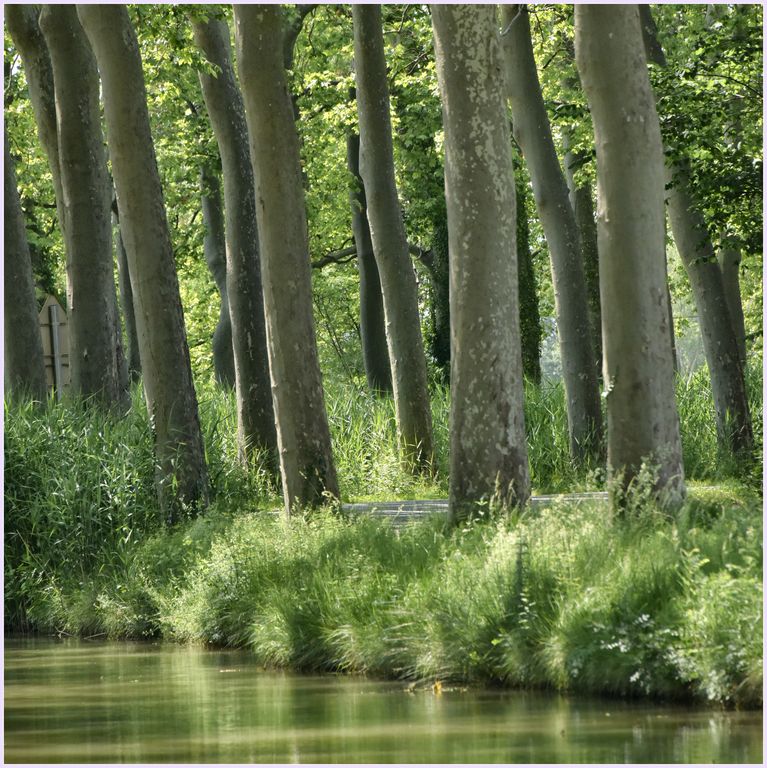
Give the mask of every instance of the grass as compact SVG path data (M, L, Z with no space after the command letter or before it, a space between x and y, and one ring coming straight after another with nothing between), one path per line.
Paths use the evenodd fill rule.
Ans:
M308 669L351 671L417 680L464 681L693 699L758 707L762 696L762 511L757 464L743 469L717 452L707 379L702 372L678 387L687 478L716 488L691 492L689 501L670 519L646 502L619 520L596 503L558 504L546 511L480 521L448 533L438 518L397 531L383 520L346 520L323 513L285 523L271 512L281 505L275 481L263 472L245 473L237 462L232 394L204 391L199 401L213 491L213 505L205 515L168 530L158 515L153 497L151 437L142 398L135 392L132 412L122 420L73 402L36 408L27 403L5 403L5 628L120 637L152 637L248 647L263 664ZM449 394L437 389L433 402L438 471L433 482L411 478L399 469L392 403L360 392L331 392L326 399L344 500L446 496ZM549 385L527 391L526 413L533 482L538 493L603 488L600 469L578 469L569 461L562 387ZM761 371L753 370L749 384L756 431L761 436Z

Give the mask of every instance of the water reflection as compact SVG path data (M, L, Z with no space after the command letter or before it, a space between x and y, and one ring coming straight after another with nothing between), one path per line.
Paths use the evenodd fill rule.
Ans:
M248 653L140 643L92 643L6 639L5 666L5 762L398 762L528 763L541 762L762 762L762 713L728 713L591 699L571 699L553 694L484 690L407 691L405 684L332 676L303 676L259 670Z

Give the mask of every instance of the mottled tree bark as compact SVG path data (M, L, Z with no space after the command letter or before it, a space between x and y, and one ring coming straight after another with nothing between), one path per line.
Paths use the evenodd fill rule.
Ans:
M563 144L565 149L564 166L570 201L574 214L578 236L578 244L581 255L586 286L590 325L597 372L601 374L602 366L601 313L599 293L597 230L591 187L588 183L577 184L574 171L585 161L585 156L571 151L568 134L566 130L563 135Z
M286 514L305 506L315 506L339 495L319 366L311 294L311 272L305 204L301 176L298 140L282 57L281 13L278 6L242 5L234 8L238 64L244 99L254 176L269 359Z
M154 434L158 467L157 484L160 503L169 521L177 520L181 505L204 506L208 498L208 477L174 259L151 132L138 42L125 5L79 5L78 14L95 54L101 78L110 153L123 239L128 257L131 284L134 296L146 403Z
M230 320L236 384L238 423L238 447L241 460L247 463L256 452L265 452L266 462L276 470L277 438L268 355L253 174L248 145L248 130L242 96L233 69L228 25L223 20L210 19L205 23L195 22L194 27L195 40L208 59L220 69L217 78L201 72L200 79L206 104L222 161L226 220L226 288Z
M359 154L360 142L358 134L352 133L347 136L347 166L352 178L349 195L352 217L352 228L357 257L357 261L360 283L360 328L364 366L369 389L375 393L392 393L391 370L387 345L383 301L378 270L375 260L367 217L367 206L363 180L359 174Z
M505 104L505 92L494 6L432 5L432 15L439 86L442 95L445 136L445 171L450 251L451 369L450 468L449 523L455 523L469 514L476 502L493 498L503 505L524 504L530 494L530 485L523 410L523 382L516 266L516 205L509 130Z
M46 401L47 390L42 343L40 333L31 262L22 210L19 198L13 161L10 152L7 131L4 135L4 378L6 393L13 397L31 397L39 401Z
M409 252L395 180L388 90L380 5L353 5L355 63L361 148L360 167L368 203L368 217L373 247L381 281L396 414L403 465L415 471L431 471L433 458L432 427L425 358L421 333L415 275Z
M98 71L92 51L78 19L75 5L44 5L38 21L47 43L54 76L60 177L66 226L64 233L67 258L70 381L72 392L85 398L93 398L104 406L123 407L129 402L124 374L125 362L117 303L112 246L111 209L112 186L107 167L101 124Z
M538 78L531 40L527 9L520 5L504 5L503 10L503 45L507 83L512 106L514 134L529 169L538 212L549 248L564 382L566 393L571 456L578 459L600 454L602 439L601 406L589 317L587 291L576 223L568 196L568 190L556 153Z
M206 263L216 285L220 298L220 307L219 318L212 337L212 354L215 379L218 384L230 388L235 388L235 370L232 343L232 331L226 282L226 246L224 214L220 185L217 174L204 166L201 170L201 208L204 227L203 250Z
M49 52L38 22L40 10L40 5L14 5L4 5L4 13L7 29L15 45L21 56L40 142L47 159L52 178L56 200L59 223L63 235L66 225L64 214L59 159L53 72Z
M703 216L694 201L689 178L689 162L669 155L666 161L666 178L668 211L673 237L690 282L696 306L705 354L710 375L719 442L733 452L744 455L750 454L754 446L753 435L743 369L733 322L728 305L722 272L717 262L712 242ZM657 31L648 6L639 6L644 47L648 59L659 66L666 66L665 56L657 38Z
M658 118L643 52L637 6L575 6L576 62L594 123L598 186L598 240L605 382L608 420L608 469L628 486L647 460L657 466L657 487L662 503L673 506L684 496L684 478L666 300L666 286L663 196L664 184L663 155Z

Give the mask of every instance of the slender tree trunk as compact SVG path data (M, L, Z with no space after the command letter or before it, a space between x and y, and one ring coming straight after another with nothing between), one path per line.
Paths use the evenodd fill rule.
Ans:
M446 207L441 206L432 222L432 231L431 248L427 255L422 253L421 260L429 274L432 293L433 333L431 344L431 354L438 369L442 372L445 382L449 383L451 359L449 287L450 279L449 254L449 239Z
M352 228L357 257L360 285L360 326L364 366L369 389L375 393L392 393L391 370L387 345L383 301L378 270L375 260L367 217L367 206L363 180L359 174L359 154L360 142L358 134L352 133L347 136L347 166L352 178L349 195L352 217Z
M133 295L130 280L127 254L123 242L116 202L113 197L112 213L114 236L117 256L120 300L125 326L128 376L131 383L137 383L141 376L141 366L139 346L134 307Z
M226 282L226 246L224 214L219 180L215 172L204 166L201 170L201 208L205 232L203 242L203 250L206 262L220 295L220 306L219 319L212 338L212 353L215 378L218 384L230 388L235 387L235 370L232 343L232 330Z
M563 135L563 144L565 149L564 166L570 201L574 214L578 236L578 244L582 259L584 276L586 283L591 332L597 372L601 374L602 366L601 311L599 296L599 284L597 231L591 187L588 183L578 185L575 178L575 170L585 161L585 157L570 150L570 140L567 130Z
M664 185L663 156L659 124L643 52L637 6L578 6L575 12L576 60L594 124L599 193L598 242L608 428L608 468L628 485L639 473L643 462L648 461L658 466L657 487L663 502L673 507L684 495L684 479L666 300L666 286L663 196Z
M739 280L739 273L741 261L741 251L736 247L729 244L724 244L717 253L717 258L721 272L725 298L728 308L736 341L738 356L741 367L745 374L747 359L745 323Z
M599 388L589 320L588 297L582 258L578 243L578 231L568 196L567 186L558 161L537 74L530 33L528 14L525 6L505 5L503 9L503 44L508 89L511 100L515 138L520 146L530 173L535 200L550 252L564 382L566 392L571 455L578 459L597 454L601 451L602 431Z
M44 361L32 272L32 268L23 215L19 198L13 161L10 153L7 130L4 134L4 377L6 392L13 396L30 396L39 401L46 401L47 391Z
M79 5L78 14L95 54L101 76L109 146L123 238L129 262L130 280L134 296L146 401L154 433L158 466L158 493L161 505L169 521L175 521L180 511L178 504L205 506L208 496L208 478L174 259L151 132L138 42L124 5Z
M195 40L206 56L220 71L217 77L200 72L200 81L222 161L226 218L226 282L236 382L238 422L238 447L241 460L247 464L255 452L264 452L267 463L276 471L277 437L267 342L253 173L248 146L248 130L242 96L233 70L228 23L211 18L206 23L194 22Z
M710 374L719 441L734 453L744 455L752 453L754 441L743 369L733 322L728 305L722 272L717 262L713 246L704 218L694 202L689 177L689 162L669 155L666 162L666 179L669 220L676 245L689 278L696 306L707 363ZM657 37L657 30L648 6L639 6L644 47L647 59L665 68L666 59Z
M311 277L305 204L302 185L298 141L282 58L281 12L278 6L256 5L234 7L238 63L244 98L254 176L269 359L285 505L288 516L302 506L315 506L339 495L317 352L315 326L312 314Z
M523 408L523 383L516 267L516 214L514 177L499 44L493 5L432 5L432 12L438 80L442 97L445 138L445 171L450 249L451 371L451 435L449 523L455 523L470 513L475 502L493 497L502 504L524 504L530 494L530 485Z
M529 240L529 225L526 208L527 186L524 180L517 175L515 179L516 199L516 234L517 252L520 332L523 372L525 377L536 385L540 384L541 378L540 348L542 333L533 260Z
M40 142L47 159L53 182L59 225L63 234L66 227L64 215L59 159L53 72L49 52L38 22L40 10L40 5L14 5L4 5L4 15L8 31L21 56Z
M101 126L98 70L88 41L80 25L74 5L44 5L39 22L47 44L54 75L60 175L67 226L65 232L69 302L70 375L72 392L86 398L94 398L103 405L123 407L128 403L128 393L122 376L125 365L115 286L111 220L111 181L108 173Z
M432 428L426 364L421 333L415 273L410 259L404 225L395 182L389 102L380 5L353 5L355 63L361 147L360 168L368 203L368 217L373 247L381 281L396 413L402 457L405 465L414 471L431 471L433 458Z

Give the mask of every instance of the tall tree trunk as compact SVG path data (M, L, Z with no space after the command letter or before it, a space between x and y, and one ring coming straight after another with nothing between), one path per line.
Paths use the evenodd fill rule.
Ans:
M710 375L716 416L718 437L721 444L736 454L748 455L752 452L754 441L743 370L733 322L728 305L722 273L716 259L713 246L704 218L694 201L689 178L689 164L687 160L668 155L666 163L666 180L669 218L675 243L689 278L696 306L705 354ZM639 6L644 47L648 59L660 66L666 67L666 59L657 37L657 30L648 6Z
M409 254L405 230L395 182L389 101L380 6L370 5L353 5L354 45L361 148L360 167L368 203L368 217L373 247L381 281L396 414L401 452L405 466L417 472L431 470L433 458L432 426L425 357L421 333L415 273Z
M564 166L570 201L574 214L578 236L578 244L582 259L584 276L586 285L590 325L597 372L601 375L602 363L601 313L599 290L597 231L591 187L588 183L578 185L575 178L575 170L585 162L585 156L571 151L569 134L566 130L563 134L563 144L565 149Z
M449 285L450 281L449 250L449 239L446 207L441 205L432 222L431 248L427 255L422 253L421 260L429 274L432 293L433 335L431 342L431 354L438 369L442 372L445 382L449 382L451 361Z
M235 369L238 422L238 447L241 460L247 463L256 452L266 452L266 461L276 471L277 437L267 341L253 173L248 146L248 130L242 96L233 70L228 23L212 18L205 23L194 22L195 40L206 56L220 71L217 77L200 72L200 82L222 161L226 220L226 281Z
M226 281L226 244L224 214L220 185L217 174L206 166L202 166L200 175L201 189L201 209L205 232L203 240L203 250L206 263L215 283L220 296L220 307L219 318L213 334L212 343L212 353L215 378L218 384L230 388L235 388L235 369L232 342L232 330Z
M674 505L684 496L684 479L666 300L666 286L663 196L664 184L663 155L658 118L644 58L637 6L577 6L575 12L576 60L594 124L598 185L598 243L608 428L608 468L628 485L639 473L643 462L648 461L658 466L657 488L666 504Z
M515 180L516 202L516 231L520 334L523 371L525 377L536 385L540 384L541 378L540 347L542 334L534 267L529 240L529 225L526 208L527 186L524 180L517 174Z
M126 356L129 381L136 384L141 376L141 366L139 346L134 307L133 294L130 282L128 260L121 232L117 207L116 198L113 198L112 209L112 215L115 245L117 256L120 299L125 327L125 331L127 342L127 352Z
M378 270L375 260L367 217L367 206L363 180L359 173L359 155L360 141L357 133L350 133L347 137L347 166L352 178L349 195L352 217L352 228L357 257L360 285L360 326L364 366L369 389L375 393L392 393L391 370L387 345L383 301Z
M739 273L741 261L741 251L732 244L724 243L717 253L717 259L722 275L722 279L725 297L735 337L739 361L745 376L747 358L745 322L739 280Z
M53 72L49 52L38 22L40 10L40 5L14 5L4 5L4 14L8 32L21 56L40 142L47 159L53 182L59 225L63 234L66 227L64 213L60 171Z
M205 506L208 496L208 477L173 252L149 122L146 94L138 42L125 5L79 5L78 14L95 54L101 77L109 146L123 238L129 262L130 280L134 295L146 402L154 433L158 467L157 484L160 503L169 521L174 521L180 513L179 503L192 506Z
M530 485L523 408L523 383L516 267L516 215L514 177L499 44L493 6L432 5L432 16L439 87L442 95L445 136L445 171L450 249L450 297L452 344L451 372L450 467L449 523L455 523L470 513L475 502L493 497L502 504L524 504L530 494Z
M47 43L54 76L59 162L66 221L65 237L69 302L70 375L72 392L86 398L94 398L103 405L123 407L128 403L128 393L122 376L125 364L114 277L111 218L111 181L108 173L101 126L98 72L95 59L79 21L75 5L45 5L40 15L39 24Z
M597 454L601 451L602 431L599 388L591 335L586 285L576 223L568 197L567 186L558 161L537 74L531 39L527 9L520 5L504 5L503 10L503 44L507 82L512 105L514 133L530 172L534 196L550 252L564 382L566 392L571 455L578 459Z
M302 506L314 506L339 495L320 373L311 298L311 272L305 204L301 176L298 140L282 57L281 11L278 6L240 5L234 7L238 65L244 98L254 176L269 359L285 505L288 516Z
M4 377L6 392L13 396L30 396L39 401L46 401L47 389L44 361L32 272L32 268L23 215L19 198L13 161L10 152L6 128L4 135Z

